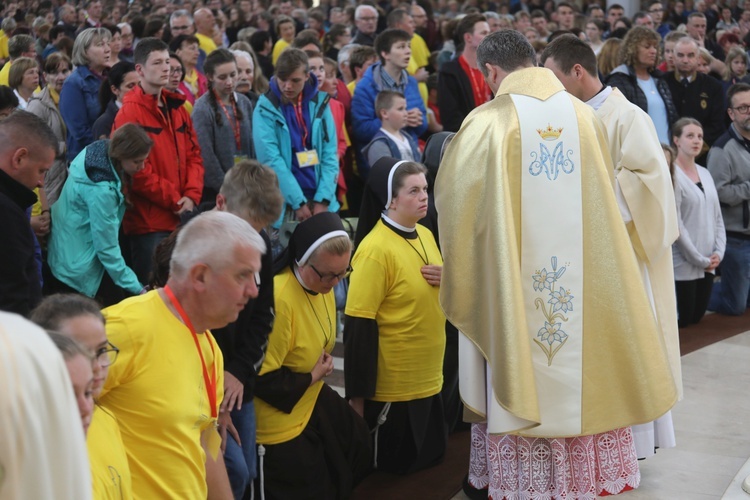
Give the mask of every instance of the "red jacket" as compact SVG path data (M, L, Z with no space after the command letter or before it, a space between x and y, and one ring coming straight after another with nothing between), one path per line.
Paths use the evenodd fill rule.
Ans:
M197 206L200 202L204 183L204 170L200 150L191 119L183 106L185 96L164 90L162 96L166 102L170 120L167 120L157 105L156 96L145 94L139 84L124 97L122 107L115 118L113 130L127 123L136 123L145 130L154 142L144 169L134 175L130 191L131 208L126 211L123 222L124 234L135 235L174 230L180 219L174 212L180 208L176 203L183 197L189 197Z

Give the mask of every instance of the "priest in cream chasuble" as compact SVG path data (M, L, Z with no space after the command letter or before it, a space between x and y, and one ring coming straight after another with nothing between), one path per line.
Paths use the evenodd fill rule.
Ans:
M480 423L487 436L500 435L552 439L591 436L654 420L670 409L678 397L666 352L614 194L613 168L605 131L592 109L569 95L550 70L528 67L507 71L492 101L472 111L448 148L438 174L435 188L444 263L440 300L447 317L460 331L460 389L469 420ZM637 487L637 465L631 456L618 461L636 469L629 487ZM515 34L500 32L484 39L489 45ZM582 485L582 496L600 493ZM530 492L558 486L535 486ZM546 452L558 453L552 445Z

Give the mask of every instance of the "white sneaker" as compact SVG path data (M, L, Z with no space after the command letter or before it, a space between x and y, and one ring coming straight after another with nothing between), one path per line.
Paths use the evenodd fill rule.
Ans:
M743 481L742 485L742 489L747 493L750 494L750 476L749 476Z

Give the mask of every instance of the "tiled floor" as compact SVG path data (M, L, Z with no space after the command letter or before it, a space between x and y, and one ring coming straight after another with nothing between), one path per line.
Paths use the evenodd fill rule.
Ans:
M637 490L616 497L625 500L706 500L712 499L750 500L750 496L740 489L743 478L750 474L750 361L750 331L703 348L682 357L685 397L673 410L673 419L676 431L677 447L658 451L656 456L640 462L642 478L641 485ZM459 494L453 500L466 500L465 495Z

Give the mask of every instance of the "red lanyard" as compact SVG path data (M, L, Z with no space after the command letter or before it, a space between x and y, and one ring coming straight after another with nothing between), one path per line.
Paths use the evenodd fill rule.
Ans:
M220 105L229 123L233 123L233 127L237 150L238 155L241 150L240 125L239 121L237 118L237 110L236 105L234 99L231 99L232 103L232 107L234 115L234 119L231 118L227 109L217 93L214 90L214 94L216 99Z
M215 355L214 347L212 342L210 336L206 336L214 358L213 368L211 377L209 379L208 371L196 332L190 320L174 294L168 285L164 287L164 291L170 301L178 313L184 323L191 332L202 364L203 376L206 387L212 417L216 418L218 414L216 405L217 395L216 391L217 381Z
M475 103L477 107L489 101L489 93L487 85L483 77L475 73L480 71L471 67L464 58L463 61L467 70L468 76L471 82L473 93L476 98L481 98L483 102L477 102Z
M307 149L307 138L308 132L306 124L302 110L302 94L300 94L298 98L298 103L294 107L294 108L298 123L302 132L302 138L303 148Z

